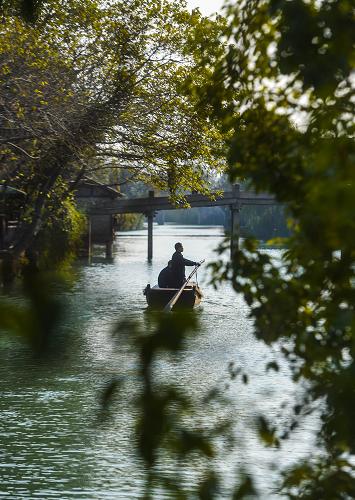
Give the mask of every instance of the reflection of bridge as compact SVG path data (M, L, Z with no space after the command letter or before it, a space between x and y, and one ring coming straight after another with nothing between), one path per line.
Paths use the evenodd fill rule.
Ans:
M91 220L97 220L101 221L101 227L105 220L111 220L114 214L137 213L145 214L148 222L148 261L152 261L153 251L153 219L156 212L163 210L171 210L184 208L184 205L174 205L168 197L164 196L155 197L153 191L149 191L149 197L129 199L121 197L116 192L116 196L110 195L103 196L99 194L95 195L91 190L91 194L81 195L78 193L77 198L79 206L84 210ZM243 205L273 205L277 204L274 197L270 195L250 192L246 191L241 191L239 184L235 184L231 191L213 195L210 197L199 194L186 195L186 200L190 207L200 207L229 206L231 211L232 228L231 232L232 238L231 247L235 249L238 245L240 227L239 214L240 210ZM107 249L112 242L106 240Z

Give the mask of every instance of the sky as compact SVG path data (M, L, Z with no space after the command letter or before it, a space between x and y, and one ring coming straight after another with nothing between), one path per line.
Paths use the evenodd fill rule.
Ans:
M224 0L187 0L187 4L191 9L194 8L198 7L200 9L201 13L205 15L209 15L219 10L222 6L224 2Z

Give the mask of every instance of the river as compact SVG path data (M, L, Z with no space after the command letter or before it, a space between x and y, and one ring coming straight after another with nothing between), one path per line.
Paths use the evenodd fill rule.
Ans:
M92 499L141 498L145 472L135 455L132 440L133 413L131 401L137 380L137 358L131 342L118 342L112 334L113 325L123 319L135 320L144 325L147 320L145 299L141 291L147 283L155 284L160 269L165 266L172 253L175 241L183 241L185 257L195 260L205 258L207 264L216 258L214 250L223 239L222 227L184 226L154 226L154 259L152 265L146 262L146 230L120 233L115 243L114 258L109 261L97 250L90 264L77 266L77 279L69 292L65 292L68 308L64 327L71 346L63 356L43 362L33 357L25 346L12 339L1 339L0 398L0 497L15 499ZM248 316L248 307L227 283L215 290L210 284L208 267L203 265L198 275L205 297L197 313L202 326L200 334L192 339L188 347L176 362L162 361L159 367L161 377L187 388L193 396L228 383L228 363L233 362L242 367L249 379L248 385L233 380L225 390L231 404L224 410L234 422L235 446L218 458L216 465L225 479L226 489L219 498L229 498L228 485L234 483L236 472L241 466L252 473L263 499L282 498L278 491L280 466L284 468L311 452L314 447L315 419L311 417L279 448L265 448L259 442L255 427L255 414L262 412L271 418L280 414L285 420L302 388L291 382L288 369L275 346L272 350L253 337L253 326ZM110 419L101 425L97 422L98 396L108 380L118 375L127 381L114 401ZM281 363L279 372L265 371L265 364L276 359ZM196 471L187 469L183 480L193 488ZM168 459L162 466L166 475L175 473ZM155 498L168 498L167 494L157 493ZM277 259L279 251L270 250Z

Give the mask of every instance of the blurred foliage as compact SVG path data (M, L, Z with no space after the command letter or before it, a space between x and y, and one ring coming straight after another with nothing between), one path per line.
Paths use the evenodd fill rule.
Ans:
M27 263L23 276L22 299L20 303L4 296L0 300L0 335L9 335L23 342L32 348L34 354L47 359L53 355L58 358L65 345L62 335L62 329L66 308L61 291L65 289L68 283L64 276L57 273L39 273L37 269L33 267L31 263Z
M223 130L231 134L228 150L230 180L249 178L257 191L268 191L287 207L292 235L286 242L288 248L279 264L258 249L255 242L249 240L234 254L232 263L216 262L213 266L215 284L228 279L237 292L244 295L256 328L256 336L268 344L278 343L292 367L294 380L307 380L310 388L302 403L295 406L295 417L289 424L289 431L295 428L302 417L316 407L321 414L321 425L317 438L324 453L321 459L310 456L304 463L285 473L284 493L291 498L323 499L328 498L354 498L354 475L355 433L353 424L355 416L354 288L355 254L355 178L354 157L355 107L353 74L355 33L353 2L345 0L304 1L250 0L228 5L229 28L222 34L231 43L223 57L213 60L204 54L200 63L213 65L214 73L208 86L191 90L200 95L202 107L207 102L214 105L213 117L221 120ZM265 421L260 422L261 434L273 427ZM268 431L267 444L271 437Z
M172 211L163 211L162 214L158 213L158 221L161 216L167 222L172 222L177 224L208 225L223 225L225 221L225 213L221 207L201 207L203 208L180 209Z
M189 121L182 138L187 138L195 126L204 133L210 124L221 123L220 133L213 129L206 146L210 156L213 141L227 136L231 182L249 177L256 190L272 192L279 201L287 205L292 231L280 264L258 249L254 240L248 240L234 253L232 262L218 261L212 266L215 284L228 279L238 293L243 294L254 320L256 336L268 344L277 344L289 361L295 381L305 380L309 389L302 400L294 405L292 418L282 426L261 416L258 420L259 437L268 446L279 446L315 407L320 414L320 427L317 437L322 454L307 457L284 473L283 493L290 498L309 499L346 499L355 497L354 467L355 441L354 262L355 219L354 118L354 29L353 6L351 0L288 0L242 0L227 9L228 27L222 21L218 26L173 9L176 20L183 23L168 29L163 38L166 48L179 41L182 54L194 48L191 63L199 59L201 71L171 66L173 89L185 98L166 103L170 112L178 104L184 109L187 83L205 121L201 124L188 106ZM180 475L187 462L193 468L196 456L205 463L195 495L200 498L223 498L222 480L213 467L218 437L230 435L230 420L213 421L216 404L225 405L223 394L214 389L195 402L183 387L158 378L157 361L165 356L175 357L185 349L187 335L199 329L194 315L154 316L152 332L130 324L119 324L116 335L126 334L134 340L139 356L139 377L136 397L137 413L136 441L138 452L147 469L146 498L154 498L155 489L160 487L176 498L189 498ZM53 301L55 296L40 278L25 277L28 304L22 307L1 303L0 328L24 336L41 352L60 318L60 306ZM54 95L46 94L55 110L59 97L67 96L69 117L78 103L68 91L73 83L72 74L52 46L46 68L40 66L38 76L47 71L55 89L58 82L56 68L63 68L67 85ZM98 30L104 49L112 48L112 63L116 63L115 28L108 39L100 36L108 27L96 18L96 7L93 3L88 17L77 18L80 28ZM203 188L194 172L177 163L165 171L164 184L179 186L180 180ZM28 46L32 49L22 55L30 68L37 49L42 55L48 48L44 38L33 32ZM247 475L236 488L233 498L256 497L253 478ZM134 18L140 26L146 22L146 15L158 16L156 36L171 14L156 8ZM165 152L166 166L181 146L172 134L171 149L159 141L157 149L148 153ZM24 27L16 21L17 31L9 29L2 55L12 53L11 37L27 37ZM176 466L176 475L167 479L159 472L159 464L167 455ZM193 135L192 156L182 154L181 161L198 158L207 151L199 144L200 134ZM92 149L72 150L64 148L68 169L83 151L92 159ZM139 105L120 116L135 124L137 116L148 116ZM33 185L33 190L51 198L57 175L51 184ZM115 381L105 389L101 399L104 410L119 384ZM108 83L107 91L117 89L111 67L102 68ZM156 74L153 70L148 87L137 89L146 97L155 88ZM71 40L73 13L64 17L66 37ZM230 365L230 377L248 383L248 377ZM149 127L143 131L141 146L157 134ZM151 179L161 185L161 170L152 168ZM131 14L126 10L125 28L133 26ZM203 426L195 415L202 410L207 417ZM30 154L39 154L38 144L31 142ZM90 145L102 142L102 135L91 137ZM271 362L265 370L278 370L278 364ZM125 46L127 33L122 30L121 46ZM123 77L128 66L123 65L118 72ZM15 108L22 124L23 110ZM34 207L41 214L46 203ZM166 73L158 73L159 81L165 80ZM56 31L55 44L64 31ZM69 42L67 56L74 56ZM173 114L175 124L181 125L177 115ZM172 124L169 112L164 123ZM84 39L79 29L77 43ZM42 163L44 173L51 163ZM13 162L23 163L16 155ZM136 44L128 48L135 53ZM94 44L93 59L98 47Z
M144 498L155 498L158 491L163 492L171 498L182 499L188 498L215 499L223 497L226 493L223 477L217 469L216 460L233 449L234 443L233 426L234 422L230 417L230 403L225 394L225 386L201 389L200 394L191 394L182 382L175 381L173 376L162 379L159 370L159 363L173 361L175 370L179 370L179 359L189 345L190 336L197 336L200 328L196 315L192 312L151 313L144 327L130 322L120 322L112 333L119 343L124 339L134 343L137 352L139 376L137 380L136 394L132 394L135 404L136 423L135 436L133 440L136 444L138 455L144 462L146 470L145 493ZM255 493L249 477L237 470L235 492L233 498L246 498ZM102 409L104 413L113 396L120 387L120 383L116 377L104 390L101 399ZM160 466L167 459L173 471L168 476L162 473ZM182 478L188 471L194 479L187 484ZM229 376L234 369L233 363L229 368ZM238 369L234 376L242 373Z
M283 208L279 206L264 207L262 206L246 206L241 209L240 215L241 233L242 237L249 237L251 236L259 240L267 241L276 238L283 238L290 235L290 231L287 222L287 217Z
M38 255L37 262L40 269L55 269L59 270L69 266L77 256L82 243L82 239L86 229L86 217L77 210L73 201L71 198L63 201L57 192L57 197L52 196L52 202L48 207L47 216L42 228L35 240L30 254Z
M290 236L291 231L287 219L287 212L283 205L262 206L242 205L240 212L240 229L242 238L251 237L261 240L266 241L277 238L284 238ZM218 180L219 187L230 191L237 178L227 178L228 173L221 176ZM243 177L238 180L242 191L253 191L254 188L248 177ZM231 219L231 212L229 208L224 207L226 219L225 227L230 231Z
M200 330L197 316L192 312L166 314L158 313L148 314L143 324L130 321L121 321L114 327L113 336L119 346L124 342L131 342L137 355L137 375L135 379L135 390L130 394L134 405L135 431L131 438L137 457L144 466L145 479L142 494L144 498L155 498L157 493L178 499L196 497L202 499L217 499L229 492L235 498L247 498L254 493L250 478L240 471L236 471L234 495L232 485L227 487L218 466L220 460L232 451L235 443L230 408L230 403L226 395L225 377L221 378L221 387L207 387L192 394L174 372L179 369L179 360L183 360L191 338L196 336ZM66 348L70 347L63 328L67 306L64 300L69 282L58 275L40 271L28 261L24 274L21 300L0 296L0 334L20 341L31 348L31 352L42 362L58 361ZM102 390L98 400L100 407L98 424L102 425L117 407L113 403L114 398L119 405L120 390L126 379L126 373L118 373ZM225 375L234 380L239 376L246 382L245 375L231 363ZM170 362L175 366L170 376L162 378L159 365ZM161 466L168 459L171 473L163 473ZM187 472L193 480L185 482ZM267 429L262 430L267 436Z
M143 228L144 220L144 215L140 214L117 214L115 217L115 226L117 230L121 231L125 231L141 229Z

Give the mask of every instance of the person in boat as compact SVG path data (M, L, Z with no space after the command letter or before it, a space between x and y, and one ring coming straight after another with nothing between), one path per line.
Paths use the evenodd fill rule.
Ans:
M185 273L185 266L195 266L200 264L196 262L188 260L183 257L182 253L184 249L182 243L179 242L175 244L175 251L172 257L172 262L171 269L174 288L181 288L186 280Z
M159 288L168 288L173 287L172 265L172 261L170 260L169 260L167 267L166 267L160 271L158 278L158 284Z

